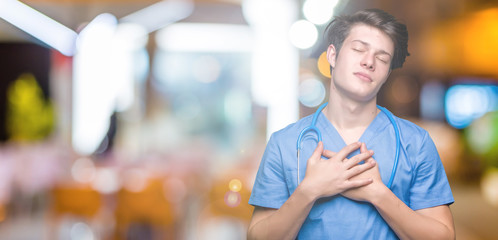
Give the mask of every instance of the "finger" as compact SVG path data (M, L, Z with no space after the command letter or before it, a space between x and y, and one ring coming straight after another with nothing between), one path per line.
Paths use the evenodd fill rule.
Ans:
M310 158L310 160L315 161L320 159L323 152L323 143L320 141L314 151Z
M373 179L369 178L367 179L360 179L350 180L347 182L345 187L346 187L348 191L349 189L361 187L372 183L373 181Z
M352 152L360 147L360 143L359 142L355 142L355 143L350 144L341 149L334 157L335 158L341 160L341 161L346 158L346 156L350 154Z
M369 149L366 148L366 144L365 143L361 143L360 152L362 153L367 151Z
M336 154L337 153L329 150L324 149L326 150L323 151L323 156L328 157L326 158L331 158L335 156Z
M365 163L372 162L372 163L376 163L375 159L374 159L371 157L365 161Z
M373 159L372 161L365 162L364 164L357 165L351 168L346 172L345 177L348 178L348 179L360 174L372 168L376 165L376 163Z
M361 154L356 155L347 161L345 161L345 162L347 169L348 169L356 165L362 161L365 161L372 157L373 153L374 153L373 150L369 150L363 153L359 153Z

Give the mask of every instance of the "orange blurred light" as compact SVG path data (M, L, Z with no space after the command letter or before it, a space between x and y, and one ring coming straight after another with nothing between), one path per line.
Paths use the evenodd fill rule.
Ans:
M319 57L317 63L318 69L321 74L326 77L329 78L331 77L330 66L330 65L327 59L327 55L326 57L327 52L325 50Z
M6 218L6 210L4 205L0 204L0 223L4 221Z
M439 72L450 72L456 75L485 75L498 76L498 69L496 66L496 59L498 59L498 22L498 8L490 8L467 16L463 18L441 23L431 28L424 34L422 48L425 52L425 57L422 63L428 69Z
M461 38L459 38L463 48L463 64L470 72L483 73L493 73L498 76L498 69L496 66L496 59L498 59L498 8L491 8L479 12L475 14L469 19L466 21L460 30Z

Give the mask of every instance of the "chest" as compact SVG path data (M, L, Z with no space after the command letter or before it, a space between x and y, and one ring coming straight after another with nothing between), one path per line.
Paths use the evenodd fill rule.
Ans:
M347 145L359 141L361 137L365 131L367 127L366 126L364 127L359 127L348 129L343 129L337 128L337 131L340 136L346 144Z
M410 160L410 155L407 149L408 147L401 143L399 158L395 159L396 143L395 139L390 131L381 131L369 137L359 137L351 141L359 141L364 142L369 150L373 150L375 153L373 157L377 162L382 180L387 185L392 175L395 161L398 161L397 170L394 177L393 187L393 191L400 199L404 200L408 199L409 189L412 184L413 176L415 173ZM307 161L312 155L317 143L315 138L305 138L302 142L302 148L300 152L300 161L297 160L295 150L287 152L281 152L286 156L281 156L284 160L285 172L288 190L291 195L297 186L297 178L298 174L301 181L304 179L307 165ZM324 148L331 151L336 152L340 151L345 145L340 138L333 134L327 134L327 131L324 131L323 138ZM347 156L349 158L360 153L357 149ZM297 166L299 161L299 171Z

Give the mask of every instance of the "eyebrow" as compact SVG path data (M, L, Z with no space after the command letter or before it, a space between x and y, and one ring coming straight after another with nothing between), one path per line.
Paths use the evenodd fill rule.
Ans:
M392 59L392 55L388 52L384 50L381 49L375 52L378 54L385 54L391 57ZM361 40L355 39L357 40L352 40L352 42L358 42L366 46L370 47L370 44Z

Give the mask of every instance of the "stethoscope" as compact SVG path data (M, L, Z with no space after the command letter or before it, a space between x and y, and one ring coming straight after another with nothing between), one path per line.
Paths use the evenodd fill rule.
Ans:
M312 122L309 126L304 128L301 132L298 137L297 144L297 183L299 186L300 180L300 157L301 141L303 137L307 132L312 131L316 133L318 138L318 142L322 141L321 131L317 128L316 123L319 115L328 103L328 101L319 107L315 113L313 117ZM396 137L396 144L395 159L389 181L387 185L388 188L391 188L394 177L396 173L398 161L399 161L399 151L401 146L400 139L400 133L397 125L392 115L388 110L383 107L376 105L389 119L394 129Z

